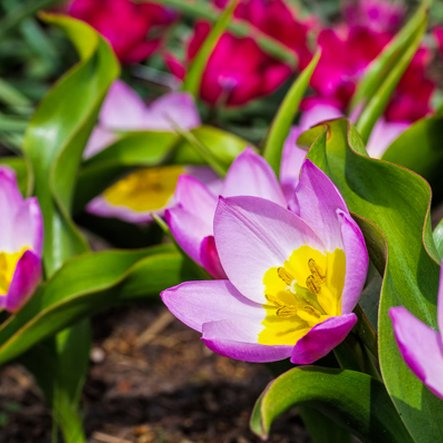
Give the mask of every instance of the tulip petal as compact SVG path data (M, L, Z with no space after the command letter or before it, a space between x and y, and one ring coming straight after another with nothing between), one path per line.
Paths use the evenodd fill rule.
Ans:
M208 348L220 355L242 361L253 362L269 362L276 361L288 358L291 354L292 346L278 345L273 346L257 344L257 335L260 325L246 318L239 318L230 320L212 321L203 325L203 331L202 340Z
M228 319L235 319L237 323L241 324L246 319L251 319L252 323L257 325L255 329L260 329L260 323L263 319L265 314L264 309L259 305L250 301L241 295L229 281L225 280L213 280L209 281L196 281L186 282L171 288L164 290L161 294L162 300L171 312L181 321L188 326L197 331L202 332L205 323Z
M14 250L19 250L24 247L31 248L37 255L41 256L43 247L43 219L37 198L33 197L33 198L26 199L16 213L14 219L13 236L12 240L15 244L13 246Z
M199 126L201 122L199 114L191 95L184 93L173 92L164 95L155 101L146 109L142 125L143 128L148 129L172 131L175 130L175 126L188 130Z
M443 349L441 337L439 333L423 323L413 315L405 307L395 307L390 309L389 314L392 320L395 337L401 354L406 363L415 374L434 394L443 399L443 379L442 375L443 365Z
M33 293L40 282L42 271L40 257L28 249L19 260L16 267L8 292L4 301L4 308L10 312L14 312L22 307Z
M296 191L297 202L294 208L295 212L316 232L321 233L322 239L328 251L332 251L338 248L343 249L343 244L341 236L340 224L337 218L336 210L341 209L344 213L349 214L346 204L334 184L326 174L309 160L306 160L303 164L299 182Z
M337 210L337 214L341 227L342 236L346 258L346 269L345 280L342 297L342 312L347 313L352 311L356 305L360 297L366 278L368 267L369 258L364 238L362 233L356 222L346 213L341 210Z
M441 266L440 270L439 285L437 301L437 318L439 330L443 341L443 266Z
M321 242L308 225L295 214L271 201L256 197L233 197L226 199L221 197L215 213L214 224L214 235L217 248L223 268L230 280L243 295L258 303L266 303L263 279L266 272L272 267L280 266L289 258L293 251L303 245L308 245L321 251L324 247Z
M200 258L203 266L209 273L209 274L215 278L221 278L226 279L226 275L222 267L218 253L216 248L215 241L213 236L206 236L201 243L200 252Z
M111 86L102 106L99 119L102 126L110 129L117 130L119 129L130 130L143 129L145 110L145 104L138 94L121 80L116 80Z
M96 126L93 131L88 141L83 154L84 159L88 159L97 154L117 140L117 136L110 130L100 126Z
M331 350L343 341L357 322L357 316L353 313L330 318L315 326L303 337L298 341L293 349L291 358L291 362L295 364L310 364L323 357L328 354Z
M272 169L264 158L254 152L251 148L246 148L236 159L232 164L226 176L222 195L227 197L243 195L259 197L270 200L286 208L286 201L277 179Z

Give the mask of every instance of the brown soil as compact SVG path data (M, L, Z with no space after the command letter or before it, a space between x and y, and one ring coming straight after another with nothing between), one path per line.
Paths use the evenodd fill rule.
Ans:
M117 309L93 319L94 333L94 346L91 353L91 367L82 398L86 429L91 443L148 443L152 442L179 443L247 443L261 441L249 431L248 421L253 404L271 378L266 366L236 362L213 354L200 343L198 334L182 325L161 307L137 307ZM37 443L50 441L51 420L40 394L28 373L18 365L10 365L0 370L0 443ZM294 411L279 420L274 426L269 443L308 443L309 439Z

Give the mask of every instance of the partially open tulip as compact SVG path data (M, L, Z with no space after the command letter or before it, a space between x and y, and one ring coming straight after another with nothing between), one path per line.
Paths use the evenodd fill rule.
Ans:
M439 398L443 399L443 287L443 266L441 269L437 305L437 320L439 331L435 330L418 319L405 308L400 306L391 308L389 312L393 325L395 338L397 342L401 355L408 366L417 377Z
M111 86L101 108L98 124L93 131L86 147L84 156L88 158L96 154L116 140L118 132L151 130L164 131L173 131L175 126L179 127L184 130L191 129L201 124L200 116L191 96L185 93L173 92L166 94L147 105L136 92L121 80L117 80Z
M252 362L268 362L289 358L295 364L309 364L325 355L345 338L358 319L352 311L358 300L366 278L368 255L361 231L350 215L345 203L331 180L307 159L303 165L297 190L298 205L295 213L272 200L258 197L221 197L217 203L213 225L214 241L226 279L220 280L187 282L164 291L161 295L165 304L176 317L190 327L202 333L202 340L212 350L227 357ZM257 180L251 174L249 180Z
M158 49L161 43L161 31L175 19L175 15L172 11L157 4L147 2L139 3L129 0L72 0L68 7L68 12L71 16L84 21L92 26L108 40L120 61L124 63L135 63L145 59Z
M14 313L23 306L34 292L41 279L42 271L41 261L43 233L43 222L39 206L36 198L23 199L16 182L15 173L6 167L0 167L0 194L1 216L0 243L0 308Z
M195 177L184 175L179 178L175 198L176 204L165 212L165 219L175 239L182 249L197 263L208 271L213 277L220 278L226 277L218 256L214 241L213 222L219 194L225 197L243 195L262 197L270 200L284 207L288 205L280 185L273 171L263 158L250 149L246 149L232 164L226 176L222 187L219 193L213 192L210 188Z
M91 136L85 151L85 157L89 158L101 151L117 139L119 131L140 131L144 130L159 131L172 131L178 127L184 130L189 130L201 124L200 116L191 96L185 93L172 92L161 97L148 105L128 86L124 82L117 80L111 87L101 109L98 123ZM199 177L204 183L215 184L217 180L215 174L207 167L161 166L154 168L142 168L132 172L116 182L95 198L87 206L88 212L103 217L114 217L133 223L141 223L151 221L153 213L162 215L165 209L172 203L177 181L180 175L186 173Z

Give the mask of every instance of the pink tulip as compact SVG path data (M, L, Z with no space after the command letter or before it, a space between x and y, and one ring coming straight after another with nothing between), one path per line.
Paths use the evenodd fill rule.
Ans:
M145 59L158 49L161 43L160 32L175 19L175 14L168 9L153 3L136 3L130 0L73 0L68 7L68 14L89 24L102 34L110 43L121 63L135 63Z
M212 236L211 251L217 254L224 280L187 282L165 291L161 294L163 302L176 317L190 327L202 333L202 340L212 351L234 359L253 362L267 362L290 358L294 364L309 364L324 356L344 339L356 323L357 317L352 311L357 303L366 278L368 255L361 231L351 216L338 190L327 176L307 159L303 164L296 192L297 207L292 212L286 208L281 190L257 158L248 151L236 166L242 173L228 178L235 194L253 192L258 196L221 197L215 202L203 193L183 194L188 200L189 206L181 209L189 215L186 240L191 245L203 230ZM192 218L190 213L192 194L197 217ZM204 225L205 216L207 221L213 217L213 224ZM263 174L254 174L261 169Z
M391 308L389 312L392 322L395 336L399 349L401 355L405 362L414 374L437 396L443 400L443 286L443 267L441 267L440 279L437 303L437 322L439 330L435 330L410 313L405 307L401 306Z
M23 199L17 185L15 173L6 167L0 167L0 208L2 216L0 226L0 308L12 312L16 312L24 305L33 294L41 279L42 271L41 261L43 236L43 221L39 206L36 198Z

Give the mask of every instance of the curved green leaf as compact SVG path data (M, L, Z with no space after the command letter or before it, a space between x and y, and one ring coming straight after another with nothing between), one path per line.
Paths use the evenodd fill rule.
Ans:
M60 267L64 259L86 249L86 243L70 219L69 214L77 171L85 144L95 122L99 107L109 86L119 73L119 67L111 48L94 30L84 23L62 15L45 15L46 20L63 28L75 45L81 57L81 61L64 76L49 92L35 113L27 130L24 142L24 154L30 161L35 181L35 192L39 199L45 222L44 249L44 261L46 272L50 274Z
M183 257L171 246L157 246L149 249L130 251L110 251L83 254L68 261L47 283L43 284L29 302L17 314L12 316L0 326L0 364L10 361L39 342L79 320L107 307L130 300L158 295L160 291L193 276L185 266Z
M292 406L306 405L318 410L366 442L403 443L412 442L397 413L382 383L365 374L355 371L307 366L292 369L280 376L270 383L258 400L254 408L251 419L251 427L254 432L263 438L268 436L271 426L275 419Z
M440 260L443 260L443 218L438 224L434 230L433 235L434 240L438 254Z
M309 85L310 80L320 57L320 52L317 52L309 64L297 78L282 102L278 111L274 118L265 143L263 155L278 176L284 143L289 134L291 126L298 111L298 108Z
M375 262L383 273L381 256L385 257L385 265L378 318L379 334L379 352L382 375L388 391L414 440L418 442L440 441L443 437L443 411L440 400L433 396L410 371L402 360L393 336L392 326L388 313L389 307L403 305L427 324L436 327L436 301L439 269L437 252L432 238L429 220L429 213L431 193L428 183L418 175L400 166L381 160L371 159L364 154L362 141L352 126L344 120L337 120L323 124L323 133L314 142L308 155L314 161L328 174L339 188L350 209L362 223L363 230L370 225L376 226L383 234L385 241L384 247L378 240L372 242L371 236L367 236L367 242Z

